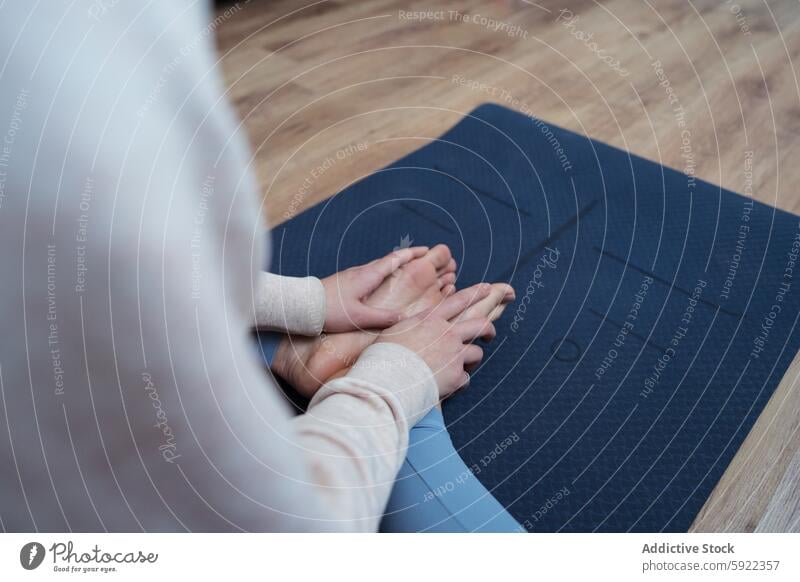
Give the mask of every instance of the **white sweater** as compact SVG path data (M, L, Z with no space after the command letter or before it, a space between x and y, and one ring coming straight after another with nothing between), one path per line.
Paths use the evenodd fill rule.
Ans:
M0 525L8 531L271 530L375 530L406 449L408 428L435 404L437 390L431 371L418 356L394 344L369 347L348 376L323 386L305 415L296 417L261 363L248 331L256 314L302 332L318 331L324 314L316 279L285 282L286 293L258 293L271 285L260 273L266 262L259 194L250 169L245 136L224 97L213 45L214 16L201 1L140 2L112 0L70 3L6 2L0 8L0 311Z

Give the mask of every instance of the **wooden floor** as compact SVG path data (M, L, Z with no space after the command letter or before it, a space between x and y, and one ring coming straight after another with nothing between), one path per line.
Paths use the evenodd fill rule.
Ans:
M259 177L270 223L275 224L332 195L350 183L419 147L420 139L439 135L479 103L491 101L530 111L540 118L679 169L684 167L680 149L683 128L689 131L698 177L739 192L749 193L749 158L752 162L752 195L759 200L800 214L800 85L794 64L800 56L800 5L797 0L644 0L582 1L569 3L487 0L401 2L392 0L254 1L219 9L217 36L229 95L243 121L255 152L254 166ZM693 531L800 531L800 357L796 360L693 525ZM442 11L425 19L408 17L408 11ZM679 127L674 107L684 109L686 127ZM481 16L503 24L497 30ZM667 78L673 102L661 81ZM335 162L315 171L329 157ZM665 76L656 75L658 60Z

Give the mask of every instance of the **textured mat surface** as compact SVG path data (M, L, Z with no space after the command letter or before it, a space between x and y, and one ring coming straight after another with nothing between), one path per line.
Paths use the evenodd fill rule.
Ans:
M323 275L376 258L403 244L449 244L458 261L460 287L484 280L511 282L518 296L497 324L498 333L469 389L446 402L444 410L450 432L466 464L529 531L686 531L771 395L800 346L797 326L800 291L792 279L800 243L798 218L595 141L493 105L482 105L440 138L275 229L272 270L289 275Z

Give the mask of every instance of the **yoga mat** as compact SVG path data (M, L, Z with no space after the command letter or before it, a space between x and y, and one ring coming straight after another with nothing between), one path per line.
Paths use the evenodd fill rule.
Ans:
M508 281L516 288L517 298L497 323L498 338L486 347L484 361L469 387L444 403L446 422L458 451L472 471L528 531L686 531L731 460L800 347L797 327L799 290L793 278L800 242L799 218L679 172L499 106L483 104L440 138L274 229L273 271L289 275L324 275L380 257L398 246L447 243L459 262L459 287L482 281ZM690 146L684 152L689 174L692 160Z

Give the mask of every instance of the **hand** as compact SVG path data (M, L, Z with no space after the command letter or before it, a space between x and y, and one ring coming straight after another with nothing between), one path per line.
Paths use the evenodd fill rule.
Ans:
M384 329L397 323L403 317L402 310L385 309L367 306L364 301L385 279L411 260L422 256L428 251L427 247L420 246L397 250L384 257L363 265L344 270L321 280L325 290L326 306L326 316L323 328L328 332L343 332L368 328Z
M465 310L488 295L490 291L490 284L479 284L458 292L443 301L435 307L409 318L382 332L376 342L390 342L404 346L419 355L433 371L439 390L440 397L444 398L469 383L469 375L465 368L477 365L483 357L483 350L478 346L471 343L478 338L493 338L496 334L495 327L487 317L478 317L454 322Z

